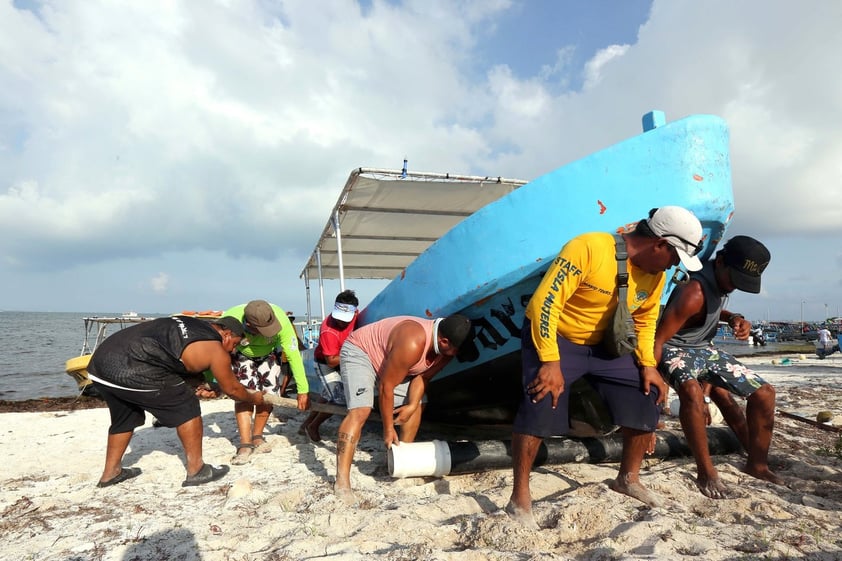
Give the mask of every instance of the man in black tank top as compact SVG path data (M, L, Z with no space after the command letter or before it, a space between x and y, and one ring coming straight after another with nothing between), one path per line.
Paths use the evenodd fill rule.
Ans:
M160 318L128 327L108 337L94 352L89 365L89 377L108 405L111 416L104 469L97 487L107 487L140 475L140 468L122 467L121 462L135 429L145 423L145 412L152 413L162 426L175 427L186 454L187 477L181 486L193 486L219 479L228 472L228 466L212 466L203 462L202 455L203 426L198 398L183 376L189 373L199 373L210 369L222 390L233 399L263 405L263 393L250 393L236 380L231 367L230 354L243 338L244 332L242 324L234 318L222 318L212 323L194 318L177 316Z
M711 345L720 321L725 322L732 328L737 339L746 340L752 326L743 316L724 309L727 296L735 290L753 293L760 293L761 275L770 261L770 253L761 242L746 236L734 236L700 271L691 274L689 282L673 291L661 316L655 338L655 354L659 362L659 371L680 396L679 416L683 430L697 463L697 484L704 495L714 499L727 498L730 493L713 466L708 447L706 424L710 423L709 402L714 402L748 454L743 471L757 478L779 484L784 482L768 468L768 455L774 422L775 390L771 385L743 365L730 354ZM732 394L747 398L746 415L734 400Z

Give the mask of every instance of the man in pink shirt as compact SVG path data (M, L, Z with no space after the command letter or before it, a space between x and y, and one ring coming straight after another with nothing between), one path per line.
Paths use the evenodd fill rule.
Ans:
M426 384L451 361L465 342L472 338L470 319L458 314L433 320L409 316L390 317L361 327L351 333L343 345L340 354L341 375L348 411L338 430L337 447L337 472L334 491L346 503L353 504L356 500L350 485L350 469L362 427L373 409L375 391L378 395L379 412L383 423L383 437L387 448L400 443L394 426L401 425L402 442L413 442L420 425Z
M321 394L313 400L322 403L329 402L344 406L346 404L340 374L340 351L343 344L356 325L359 302L353 290L344 290L337 295L332 313L322 323L319 334L319 342L314 351L315 364L322 387ZM322 423L330 417L331 413L312 411L298 430L298 434L306 434L312 442L317 442L321 440L319 429Z

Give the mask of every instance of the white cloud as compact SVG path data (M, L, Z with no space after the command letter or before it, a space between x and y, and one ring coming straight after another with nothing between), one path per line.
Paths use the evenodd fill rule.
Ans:
M613 61L623 56L629 49L630 45L612 45L598 51L592 59L588 61L585 67L585 77L583 89L591 89L599 83L604 68Z
M169 275L163 272L160 272L151 279L150 280L150 285L153 291L153 292L161 294L167 292L169 287L170 279Z
M734 228L762 238L800 235L842 239L842 140L842 76L837 72L842 4L828 0L812 3L810 11L786 1L704 2L655 1L635 43L602 47L582 68L572 68L573 40L563 37L541 60L556 60L530 77L492 60L483 67L476 64L483 40L516 41L517 37L493 37L496 24L513 8L509 2L373 1L363 14L356 0L339 0L319 5L301 0L275 4L256 0L232 3L150 2L44 2L36 15L0 2L0 243L0 274L26 288L27 271L70 271L79 266L103 266L116 260L145 264L141 275L172 297L186 299L185 287L209 282L194 258L176 259L161 257L204 255L216 267L259 270L289 293L350 169L360 166L399 168L405 155L412 169L531 178L640 132L640 115L652 109L663 109L670 121L694 113L718 113L730 123L737 213ZM573 75L585 77L581 90L568 88ZM518 10L536 9L525 2Z

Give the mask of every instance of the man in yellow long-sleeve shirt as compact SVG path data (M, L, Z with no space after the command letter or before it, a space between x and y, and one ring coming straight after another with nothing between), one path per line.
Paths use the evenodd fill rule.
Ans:
M632 354L616 357L600 346L618 304L616 248L614 237L608 233L587 233L572 239L562 248L527 305L522 333L523 397L513 428L514 487L506 512L528 526L537 527L532 512L529 474L544 437L569 433L568 388L583 376L601 396L623 434L623 454L618 475L611 487L655 507L661 500L639 482L639 469L659 417L658 404L666 400L667 386L659 373L654 355L654 336L666 270L680 263L691 272L703 266L696 256L702 248L702 226L689 210L674 206L665 206L651 211L631 232L622 234L627 248L628 303L639 344Z

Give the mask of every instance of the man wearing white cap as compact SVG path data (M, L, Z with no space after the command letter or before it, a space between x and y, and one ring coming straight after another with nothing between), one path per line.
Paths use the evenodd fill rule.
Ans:
M236 349L233 360L234 371L241 384L249 389L269 392L280 395L283 379L281 353L285 354L297 386L297 403L299 411L309 408L309 387L298 345L298 337L286 313L278 306L263 300L253 300L245 304L235 306L225 311L223 317L233 317L241 321L245 329L247 344L241 343ZM263 433L273 406L268 403L258 406L237 402L234 407L240 438L236 454L230 462L235 465L240 465L248 462L253 451L268 452L270 447L264 438Z
M356 325L359 302L353 290L344 290L337 295L332 312L321 324L318 344L314 350L314 360L322 386L321 395L317 398L322 402L329 402L344 406L346 403L340 373L340 352L343 344ZM332 414L314 411L305 420L299 430L298 434L306 434L310 440L317 442L321 440L319 428Z
M569 388L582 377L599 393L623 436L623 451L619 472L610 487L654 507L662 501L640 483L639 469L659 419L658 405L667 398L667 386L658 372L654 352L654 338L666 270L680 264L692 271L702 267L697 255L703 247L703 231L699 220L688 210L672 205L653 210L629 232L623 231L617 239L611 233L597 232L580 235L566 243L547 271L527 306L521 335L523 398L513 425L512 446L514 485L507 512L528 527L538 528L533 516L529 476L543 438L569 433ZM621 353L605 344L619 305L627 306L630 317L626 350ZM624 248L626 253L627 302L619 302L618 256Z

